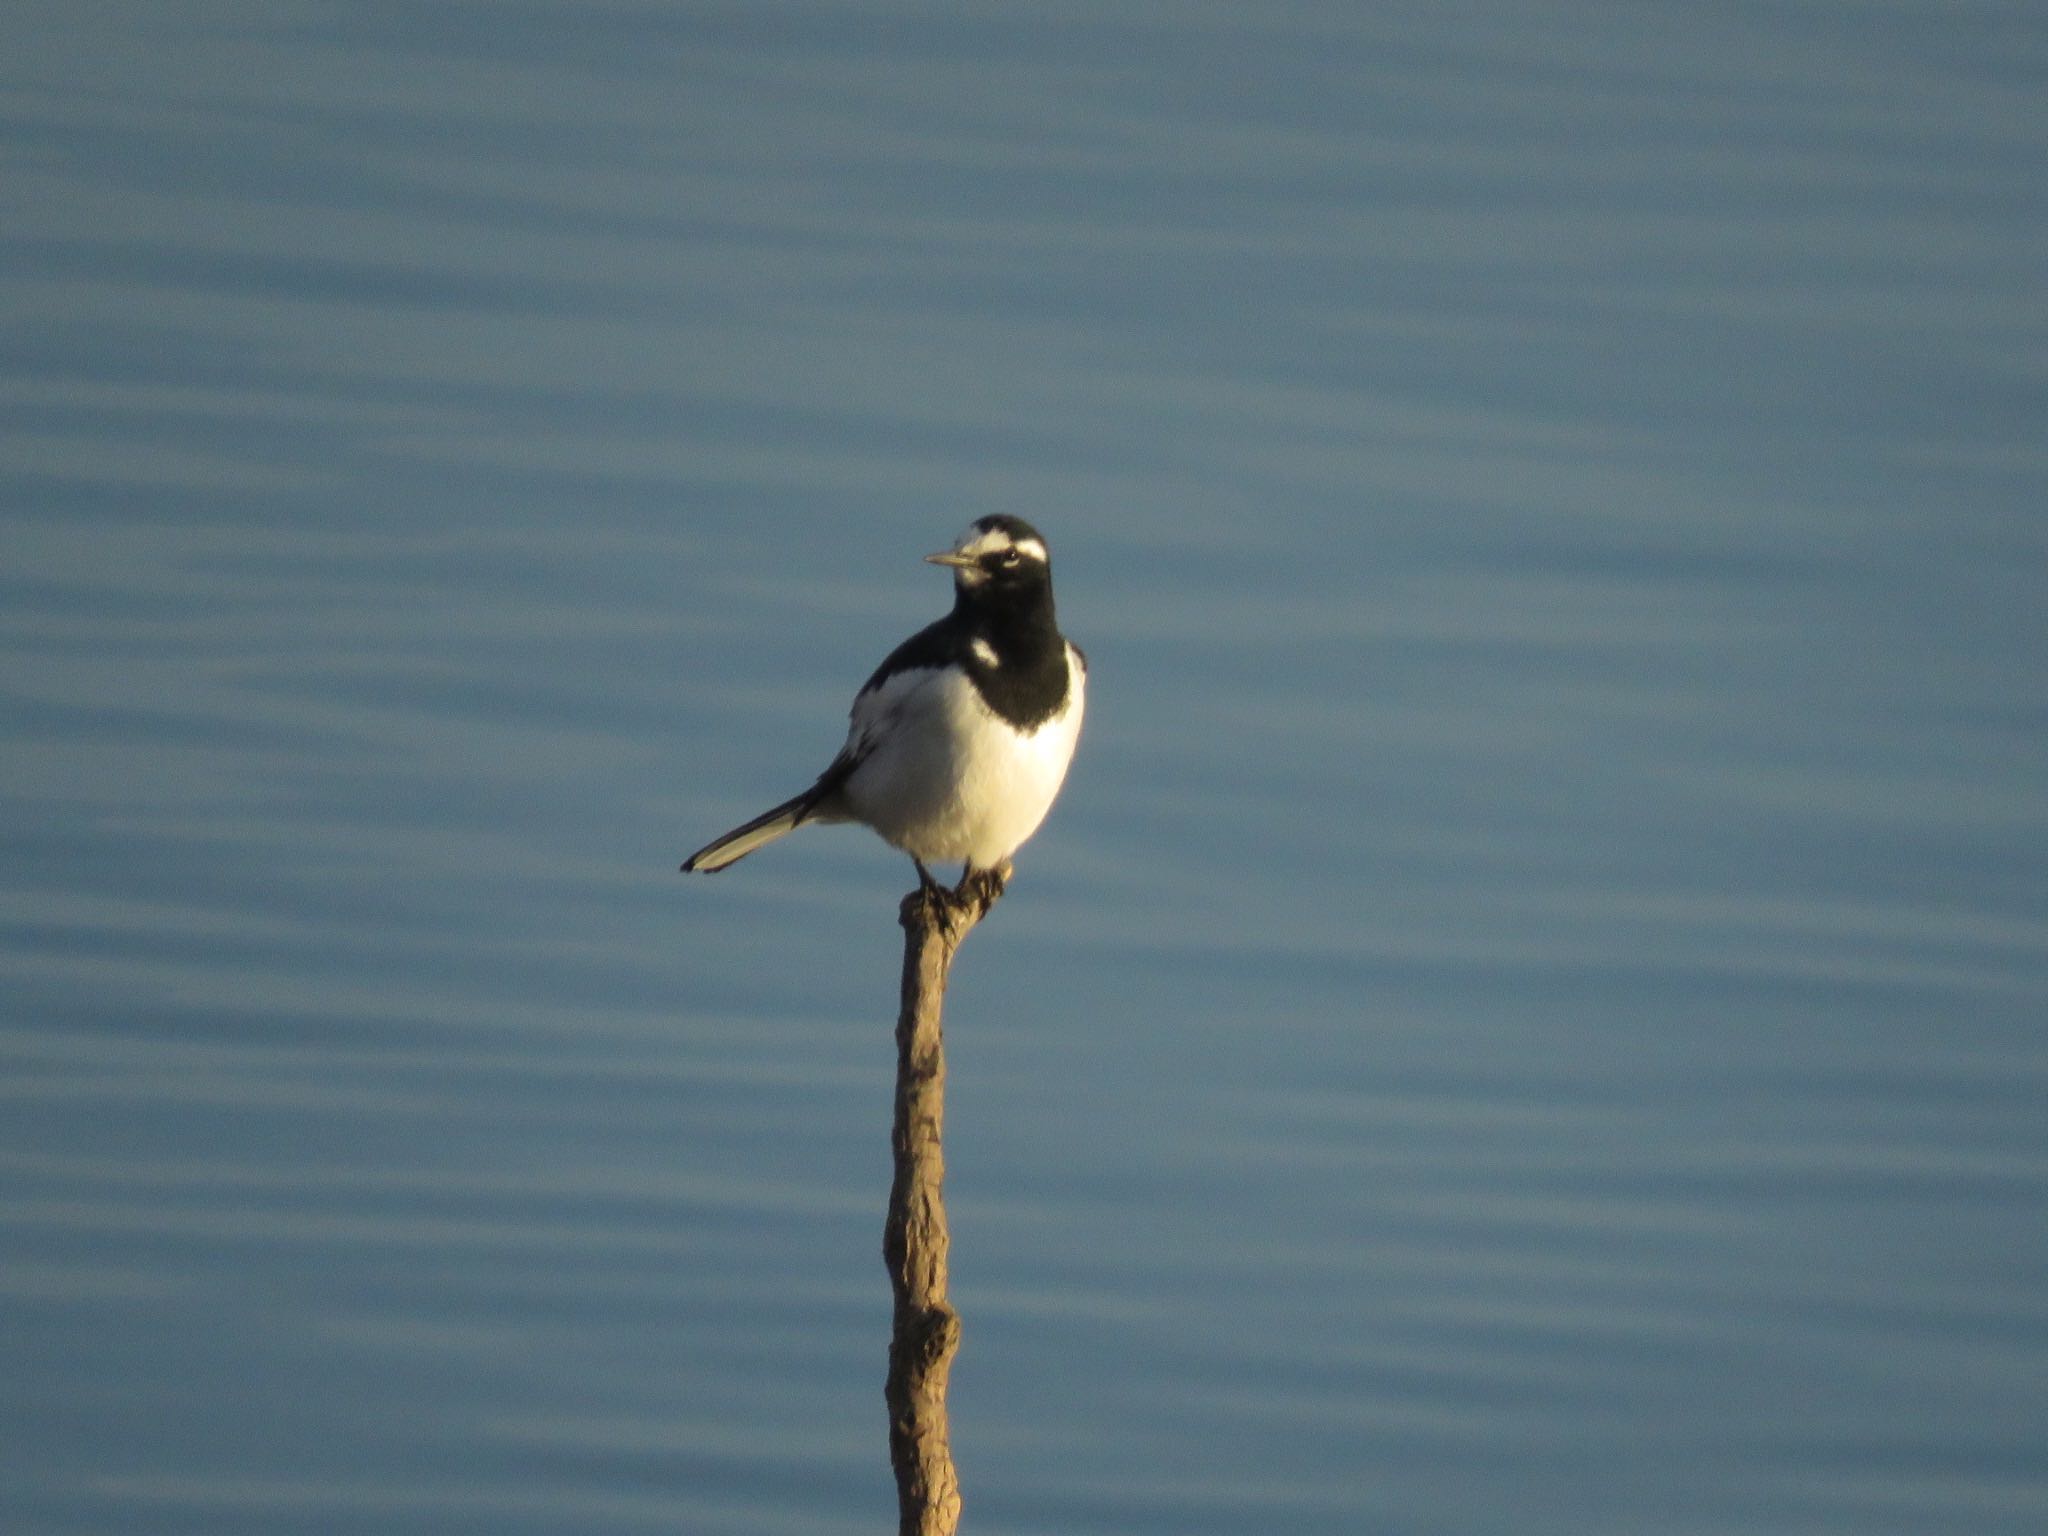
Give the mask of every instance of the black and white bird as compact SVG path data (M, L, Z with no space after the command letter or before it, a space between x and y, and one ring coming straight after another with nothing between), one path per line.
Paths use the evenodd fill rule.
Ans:
M914 859L922 888L938 889L927 865L958 860L965 866L955 894L965 896L977 882L1002 888L1013 852L1039 828L1062 784L1077 743L1084 710L1086 657L1058 631L1046 541L1028 522L998 514L975 521L951 549L925 558L954 572L955 600L951 612L905 641L888 656L854 697L846 745L810 788L714 840L684 861L683 871L716 872L808 822L860 822Z

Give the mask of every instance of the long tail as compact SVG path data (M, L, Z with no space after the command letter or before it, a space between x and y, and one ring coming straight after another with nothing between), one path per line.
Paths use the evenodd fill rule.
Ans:
M721 836L691 855L681 866L683 872L718 872L762 846L791 832L806 819L817 804L817 794L815 788L779 805Z

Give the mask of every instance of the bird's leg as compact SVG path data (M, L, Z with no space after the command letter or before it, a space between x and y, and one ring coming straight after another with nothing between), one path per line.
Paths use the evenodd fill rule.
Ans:
M920 885L903 900L904 923L909 924L915 911L921 907L925 921L940 929L951 930L962 917L970 914L976 898L959 888L943 885L934 878L921 859L912 856L918 872Z
M912 856L919 878L919 886L914 896L920 899L928 906L936 908L951 904L957 900L956 893L936 880L920 858Z
M979 904L985 912L1002 895L1013 868L1007 859L989 868L977 869L970 863L964 867L961 881L950 894L955 900L964 904Z

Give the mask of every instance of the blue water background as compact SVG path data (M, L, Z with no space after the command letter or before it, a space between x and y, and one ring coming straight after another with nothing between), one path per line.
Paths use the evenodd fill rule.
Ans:
M711 882L676 875L688 848L803 784L836 748L852 688L946 593L920 556L987 511L1023 512L1052 538L1064 621L1093 659L1090 724L1065 796L957 970L949 1016L956 1446L973 1532L1995 1535L2048 1529L2048 24L2026 4L1250 5L23 4L0 60L0 1520L10 1533L856 1533L893 1519L880 1390L889 1308L880 1252L902 860L856 830L810 832Z

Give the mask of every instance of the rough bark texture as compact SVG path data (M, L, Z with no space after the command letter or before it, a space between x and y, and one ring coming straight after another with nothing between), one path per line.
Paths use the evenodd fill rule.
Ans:
M1003 883L998 877L983 880L960 895L925 886L905 897L900 914L906 937L897 1041L898 1065L892 1138L894 1174L882 1247L894 1294L894 1322L886 1390L891 1458L899 1491L900 1536L953 1536L963 1504L951 1455L946 1395L951 1366L960 1338L960 1320L948 1300L949 1233L943 1202L944 1059L941 1014L949 967L958 945L995 903Z

